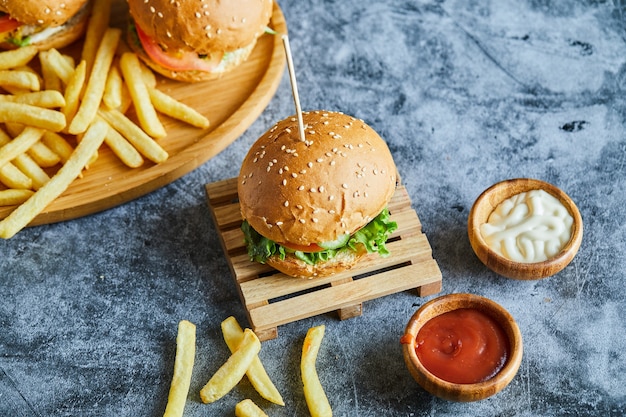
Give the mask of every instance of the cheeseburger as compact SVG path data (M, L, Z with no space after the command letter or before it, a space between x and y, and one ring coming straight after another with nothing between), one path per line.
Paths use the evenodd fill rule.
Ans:
M60 0L56 1L38 0L0 0L0 49L15 49L23 46L34 45L43 50L54 48L61 48L72 43L84 34L90 13L90 2L86 0Z
M238 194L243 222L242 227L248 252L251 260L267 264L290 276L309 278L327 276L351 268L363 254L377 252L383 256L388 254L385 243L390 233L398 227L391 221L387 206L396 189L396 168L391 154L384 140L370 127L362 121L341 113L326 111L304 112L305 139L301 140L297 119L292 117L280 121L256 141L243 161L238 180Z
M145 63L155 71L167 77L181 81L192 82L214 79L245 61L251 53L258 38L265 32L272 13L272 0L231 0L227 1L213 0L200 1L196 0L128 0L130 18L128 32L128 42L131 47Z

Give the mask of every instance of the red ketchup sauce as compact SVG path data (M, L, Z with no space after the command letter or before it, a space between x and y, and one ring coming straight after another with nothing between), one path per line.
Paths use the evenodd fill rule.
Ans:
M427 321L418 333L416 343L416 353L424 367L436 376L449 382L465 384L485 381L496 375L505 364L509 355L509 344L508 337L500 326L493 318L477 309L469 308L463 308L444 313Z

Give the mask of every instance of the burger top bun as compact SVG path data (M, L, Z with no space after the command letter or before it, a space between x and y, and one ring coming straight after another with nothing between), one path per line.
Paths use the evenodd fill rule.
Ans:
M391 154L384 140L370 127L362 121L341 113L326 111L314 111L302 114L305 127L305 141L301 141L296 117L290 117L279 122L254 143L244 160L239 174L238 191L242 216L260 234L276 242L285 242L302 245L332 241L347 233L352 234L377 216L388 204L396 188L396 168Z
M86 0L57 0L53 1L47 0L30 0L26 1L8 0L0 0L0 11L6 12L14 19L21 23L31 25L58 26L63 24L76 14L86 2Z
M248 45L264 32L272 13L272 0L208 0L204 1L194 0L128 0L129 10L132 17L145 33L165 48L192 51L202 54L233 51Z

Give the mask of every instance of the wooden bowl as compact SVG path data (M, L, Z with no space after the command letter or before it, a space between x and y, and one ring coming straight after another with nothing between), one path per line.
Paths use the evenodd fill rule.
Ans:
M513 318L503 307L491 300L477 295L469 294L449 294L434 299L425 304L414 313L407 325L402 339L404 361L411 374L420 386L433 395L451 401L468 402L481 400L490 397L505 388L515 376L520 366L523 353L523 346L521 333L517 324ZM493 377L483 382L465 384L448 382L436 376L425 368L420 361L416 352L416 340L418 332L425 323L435 316L461 308L471 308L479 310L491 317L502 327L509 341L509 356L503 368Z
M477 198L470 212L468 220L468 233L471 246L478 257L486 266L495 272L506 277L523 280L534 280L551 276L559 272L569 264L576 254L581 244L583 232L583 222L578 208L569 196L560 189L548 183L539 180L526 178L507 180L497 183L486 190ZM556 198L564 205L573 218L571 237L558 254L544 261L532 263L517 262L504 257L492 250L483 239L480 229L481 225L487 222L489 216L501 202L517 194L538 189L542 189Z

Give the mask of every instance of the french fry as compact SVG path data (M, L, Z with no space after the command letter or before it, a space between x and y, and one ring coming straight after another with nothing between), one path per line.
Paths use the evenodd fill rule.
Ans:
M44 132L43 130L31 127L27 127L17 136L12 140L0 147L0 166L1 166L14 159L18 156L26 152L34 144L42 138Z
M40 61L43 60L47 61L49 66L54 72L61 80L66 85L74 70L74 68L71 61L68 60L66 56L62 55L58 50L53 48L49 50L40 52Z
M248 379L259 394L264 398L273 403L284 406L285 404L281 395L267 374L265 369L258 356L255 356L246 372ZM221 327L224 339L231 352L234 353L240 344L243 338L244 332L235 318L236 317L230 316L221 323Z
M148 159L156 163L164 162L168 158L168 154L154 139L149 136L137 125L118 110L108 110L102 107L97 113L116 130L120 133L144 156Z
M111 126L107 122L108 128L107 134L105 138L105 142L119 159L126 165L132 168L136 168L142 165L144 161L140 153L116 130ZM97 119L103 120L98 114Z
M38 140L33 143L26 151L29 156L42 168L54 166L60 162L60 157L42 142ZM5 126L8 132L14 137L13 141L25 132L25 128L30 129L34 129L31 127L26 127L20 124L8 123ZM44 130L39 129L43 136Z
M309 329L305 337L303 345L301 361L301 374L303 385L304 394L309 411L312 417L332 417L332 410L327 397L320 382L316 368L316 362L318 353L325 330L325 326L321 325Z
M74 149L67 141L67 140L57 133L48 131L45 131L43 136L41 140L46 146L59 156L61 162L64 163L68 160L72 153Z
M0 95L0 101L26 104L39 107L48 108L59 108L65 105L65 100L62 94L56 90L42 90L42 91L23 93L25 94L9 95L4 94Z
M113 59L117 45L121 36L121 30L117 28L107 28L96 54L94 61L93 67L86 86L82 102L68 129L68 133L77 134L84 132L96 116L101 101L104 93L107 75Z
M164 413L164 417L182 417L190 385L195 356L196 344L196 326L188 321L184 320L179 322L176 343L176 353L174 365L174 370L169 392L167 405Z
M40 63L43 82L43 88L46 90L53 90L61 92L63 88L61 79L56 72L53 67L46 55L48 51L42 51L39 55L39 59Z
M33 188L32 180L21 171L12 163L8 163L0 167L0 182L6 186L11 189L27 189L29 190Z
M205 129L209 127L210 123L208 119L197 111L189 106L179 101L155 88L149 88L150 99L156 110L171 117L187 123L193 126Z
M245 399L236 404L235 413L236 417L268 417L266 413L260 408L250 399Z
M26 65L37 55L38 49L36 46L31 45L29 46L22 47L14 50L6 51L0 53L0 70L5 70Z
M0 222L0 238L8 239L15 235L18 231L25 227L48 205L68 188L71 183L78 177L87 162L102 143L106 134L107 127L104 123L96 121L88 128L79 144L70 158L51 179L25 202L12 211L7 217Z
M56 132L61 131L66 125L65 116L59 111L39 107L21 103L4 102L0 102L0 123L17 123L29 126L37 127Z
M34 91L40 91L41 85L38 76L30 72L21 70L0 70L0 86L4 88L7 87L13 87L25 90Z
M111 10L111 0L95 0L92 5L91 16L94 16L98 18L91 18L88 25L85 33L82 51L81 60L86 61L86 75L92 74L91 73L100 40L104 37L104 33L109 25Z
M34 191L25 189L8 189L0 191L0 206L4 206L15 205L21 204L33 195Z
M120 67L127 87L129 91L141 126L146 133L155 138L161 138L166 136L166 131L158 117L150 98L147 87L143 79L141 67L137 55L133 53L125 53L121 56L120 63Z
M200 391L200 398L205 403L211 403L221 398L229 392L243 377L250 364L260 350L261 345L259 340L252 330L245 328L243 339L239 347L217 371Z
M20 154L12 161L15 167L31 180L31 188L37 190L50 180L50 178L46 172L27 154ZM0 146L3 146L9 143L13 139L3 131L5 130L0 129Z
M103 97L103 102L107 108L112 109L119 109L122 105L122 98L123 80L121 74L117 65L113 65L110 69L108 74Z
M69 125L75 116L80 103L80 95L83 88L86 76L86 61L83 60L74 70L67 83L64 95L65 104L62 109L62 111L65 116L67 125Z
M143 63L144 62L139 61L142 77L146 86L149 88L156 88L157 82L155 73Z

